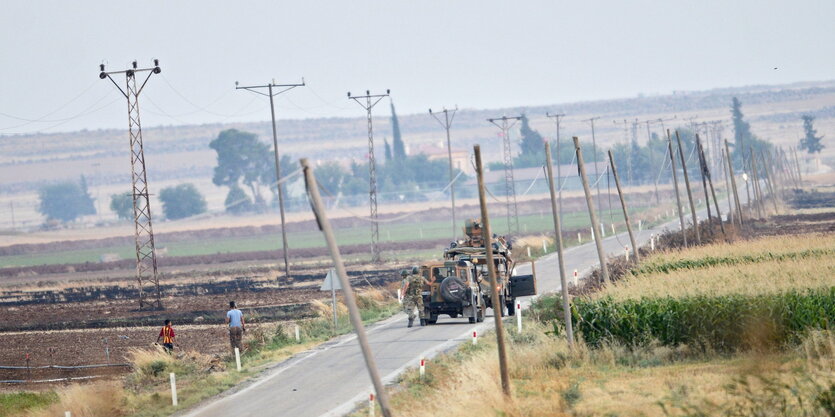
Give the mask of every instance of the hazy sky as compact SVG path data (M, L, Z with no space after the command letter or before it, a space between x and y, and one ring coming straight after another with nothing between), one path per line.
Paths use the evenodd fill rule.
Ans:
M268 120L267 98L234 89L234 82L251 83L307 81L308 85L280 96L277 117L362 116L362 109L346 98L346 92L381 92L389 88L400 113L423 112L446 105L474 108L533 105L756 84L835 79L835 0L564 1L364 1L180 1L60 1L4 0L0 9L0 134L126 127L126 104L111 83L97 79L99 63L105 62L110 70L125 69L134 58L145 66L158 57L164 73L150 81L141 98L142 118L146 125Z

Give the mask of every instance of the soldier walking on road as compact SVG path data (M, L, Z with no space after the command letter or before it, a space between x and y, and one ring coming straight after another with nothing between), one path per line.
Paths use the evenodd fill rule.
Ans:
M230 309L227 313L226 318L226 322L229 326L229 332L230 342L233 353L235 348L238 348L241 352L243 351L242 342L243 332L245 332L245 321L242 312L238 309L237 309L235 301L230 301L229 305Z
M422 294L423 286L427 282L419 273L419 268L416 266L412 268L412 274L407 277L404 294L403 306L408 315L408 327L413 327L415 316L415 309L417 309L420 319L420 325L425 327L426 323Z

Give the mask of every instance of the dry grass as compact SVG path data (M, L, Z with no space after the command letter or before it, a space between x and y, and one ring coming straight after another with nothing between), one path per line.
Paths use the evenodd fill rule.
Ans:
M59 401L51 406L32 413L29 417L46 417L63 416L65 411L70 411L73 416L96 417L110 417L123 415L122 405L125 397L125 393L120 384L115 384L111 382L100 382L91 384L75 384L58 391Z
M785 400L787 406L793 406L790 397L814 402L820 390L835 382L835 335L829 332L812 334L798 350L777 354L718 356L691 352L685 347L673 349L656 346L640 349L629 349L612 345L593 350L581 345L572 355L563 339L545 336L542 326L532 324L520 335L509 333L509 370L513 394L506 401L502 393L494 338L489 334L481 338L478 346L463 345L456 352L428 361L426 379L421 382L415 369L406 372L392 397L393 411L397 416L418 417L442 415L525 416L634 416L737 415L726 411L755 400L766 403ZM802 405L795 401L794 407L804 407L810 416L823 415L814 403ZM813 378L814 383L792 384L796 380L809 381ZM743 383L751 392L743 392L737 389ZM704 410L705 414L693 414L692 410ZM363 416L367 411L361 410L354 416ZM683 407L689 407L690 413L684 412Z

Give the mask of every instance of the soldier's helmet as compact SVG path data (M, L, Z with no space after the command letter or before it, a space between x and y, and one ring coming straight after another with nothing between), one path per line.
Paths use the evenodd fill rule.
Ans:
M400 271L400 275L404 277L408 275L408 270L404 269Z
M411 271L413 275L414 274L418 274L419 272L419 267L417 266L413 266Z

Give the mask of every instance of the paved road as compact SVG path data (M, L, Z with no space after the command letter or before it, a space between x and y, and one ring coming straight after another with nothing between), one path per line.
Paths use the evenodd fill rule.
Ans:
M353 335L346 335L317 348L300 354L268 370L253 382L235 391L220 396L182 415L190 417L259 416L341 416L351 411L359 401L366 400L373 389L365 367L359 347ZM370 343L385 383L390 384L407 368L417 366L421 357L431 357L462 342L469 342L473 330L483 331L494 327L490 316L484 322L476 325L467 324L466 319L440 319L437 325L406 329L406 316L402 313L368 328ZM576 268L581 276L598 264L595 245L588 243L565 250L566 270L569 277ZM560 290L557 256L553 254L537 260L538 287L540 293ZM629 241L625 233L604 239L604 249L611 254L621 255ZM636 237L640 246L645 244L652 233L658 233L665 229L678 229L678 220L649 230L644 230ZM530 264L517 267L518 274L530 273ZM524 306L530 300L522 300Z

